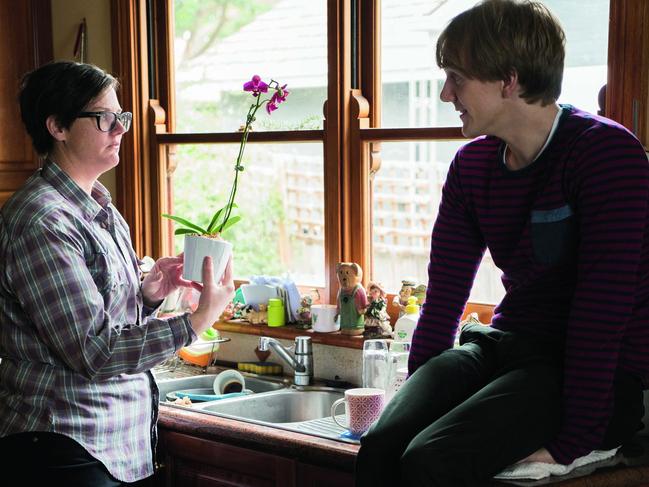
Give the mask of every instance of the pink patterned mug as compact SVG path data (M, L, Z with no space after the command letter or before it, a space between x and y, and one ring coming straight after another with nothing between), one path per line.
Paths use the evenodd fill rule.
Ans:
M350 431L352 435L359 436L369 429L369 428L379 417L383 409L385 400L385 390L376 388L355 388L346 390L344 397L339 399L334 402L331 408L331 415L335 422ZM339 422L336 416L336 408L344 402L346 403L347 416L349 423L348 425Z

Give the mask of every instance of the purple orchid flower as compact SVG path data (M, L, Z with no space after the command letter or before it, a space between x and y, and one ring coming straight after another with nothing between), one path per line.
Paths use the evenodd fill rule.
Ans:
M281 103L285 101L287 97L290 93L286 88L286 84L276 90L275 96L276 100L277 103Z
M286 88L286 84L281 87L276 88L275 92L271 98L270 103L279 104L285 101L287 97L290 93Z
M257 95L260 93L264 93L268 92L268 84L263 81L259 75L254 75L250 81L244 83L243 87L244 91L253 92L253 95Z
M270 114L278 108L276 103L271 99L266 105L266 110L268 114Z

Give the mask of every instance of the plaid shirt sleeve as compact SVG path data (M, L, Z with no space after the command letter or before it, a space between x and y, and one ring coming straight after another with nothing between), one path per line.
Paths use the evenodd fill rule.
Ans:
M120 247L114 229L112 237L89 239L86 231L65 218L47 218L28 229L11 245L13 254L7 263L14 293L31 320L41 341L71 369L92 380L101 380L125 373L131 374L148 370L194 339L187 314L164 320L149 317L142 319L142 301L135 272L129 272L128 264L118 251Z

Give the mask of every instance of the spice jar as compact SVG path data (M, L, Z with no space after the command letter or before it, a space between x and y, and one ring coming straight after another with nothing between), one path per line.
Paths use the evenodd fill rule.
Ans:
M285 312L284 305L282 300L278 298L272 298L268 300L268 327L279 327L285 325Z

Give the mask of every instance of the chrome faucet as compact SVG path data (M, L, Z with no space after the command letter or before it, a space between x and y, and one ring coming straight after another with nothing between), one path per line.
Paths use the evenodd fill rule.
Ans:
M309 385L313 377L313 358L311 337L305 336L299 336L295 338L294 355L290 353L291 348L285 348L278 340L268 337L260 337L259 346L259 351L268 351L270 347L277 352L279 356L291 366L294 370L294 381L295 385Z

